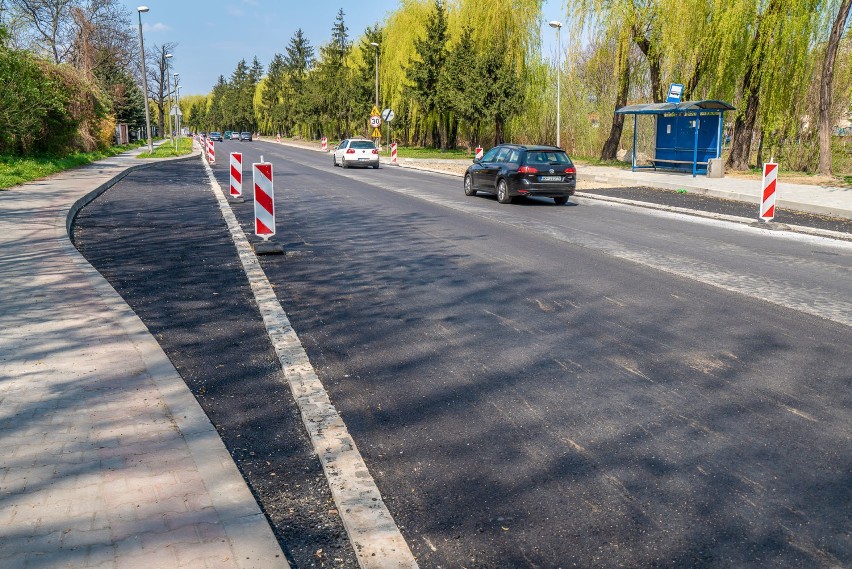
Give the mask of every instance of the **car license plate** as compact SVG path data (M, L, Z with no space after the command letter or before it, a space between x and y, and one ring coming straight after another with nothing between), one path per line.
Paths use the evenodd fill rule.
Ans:
M367 161L370 159L366 157L361 157L357 159L360 161Z
M562 176L540 176L539 179L540 182L559 182L563 181L563 180Z

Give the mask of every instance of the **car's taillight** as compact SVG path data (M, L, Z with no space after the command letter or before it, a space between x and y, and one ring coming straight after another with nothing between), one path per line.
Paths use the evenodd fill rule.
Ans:
M536 168L529 166L521 166L518 170L519 173L528 174L534 174L539 172Z
M572 166L565 169L565 173L570 174L576 174L576 168Z
M372 152L372 154L377 154L379 153L378 149L373 149Z
M355 154L355 150L351 148L346 151L346 154Z

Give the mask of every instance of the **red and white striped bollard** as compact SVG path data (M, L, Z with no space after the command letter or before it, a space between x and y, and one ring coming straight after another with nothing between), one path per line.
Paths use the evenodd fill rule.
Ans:
M241 197L242 193L242 153L236 152L232 152L230 155L230 195L233 197Z
M273 167L271 163L253 163L254 208L255 218L255 234L266 241L276 233L275 224L274 193L273 186Z
M475 150L475 158L478 160L482 158L484 153L482 147L478 146L477 146Z
M321 142L321 149L324 153L328 151L328 144L327 137L322 137Z
M215 165L215 146L213 140L208 140L208 161L210 165Z
M276 142L279 143L281 142L281 138L280 134L281 133L277 134L276 138Z
M759 213L759 218L764 221L769 222L774 218L777 193L776 189L777 181L777 173L778 163L765 163L763 166L762 196Z
M395 141L391 146L391 163L395 165L398 165L397 156L397 144Z

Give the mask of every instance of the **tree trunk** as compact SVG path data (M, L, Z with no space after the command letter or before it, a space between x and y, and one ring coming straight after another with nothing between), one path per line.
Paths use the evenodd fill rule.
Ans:
M629 88L630 74L630 69L628 57L629 51L629 42L623 41L619 49L619 87L615 104L615 111L626 105ZM610 134L603 146L601 154L601 160L614 160L616 158L624 123L624 115L620 114L614 114Z
M852 0L843 0L832 28L827 45L825 57L822 68L820 87L818 136L819 142L819 174L831 176L831 144L830 117L834 68L836 57L844 26L852 5Z
M696 90L704 69L705 61L703 56L699 56L696 66L691 76L685 84L682 96L684 101L689 101L693 99Z
M649 73L651 84L652 95L654 103L660 103L664 102L664 96L662 82L661 60L659 55L655 53L649 39L637 30L634 30L634 40L636 44L645 56L649 66Z
M760 129L759 136L759 141L757 153L756 162L759 165L763 163L763 151L764 147L765 135L763 129Z
M502 144L504 140L504 119L498 114L495 118L495 131L494 146Z

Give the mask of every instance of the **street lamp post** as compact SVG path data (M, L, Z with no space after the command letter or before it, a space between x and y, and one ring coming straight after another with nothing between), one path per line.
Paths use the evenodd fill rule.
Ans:
M139 34L142 69L143 93L144 98L146 118L147 138L149 153L153 153L153 148L151 128L150 113L148 101L147 78L147 70L145 60L145 55L141 19L141 13L150 11L147 6L140 6L137 8L139 25L138 26Z
M173 59L173 54L169 53L164 56L166 60L166 68L167 90L168 106L172 105L171 104L171 95L172 95L170 83L170 61L172 57ZM169 108L167 113L167 117L169 134L169 139L174 142L173 130L172 128L171 109Z
M375 48L375 106L378 111L379 108L379 71L378 66L379 44L375 42L372 42L369 44ZM380 149L381 144L380 143L381 139L379 136L377 145Z
M176 98L175 105L178 110L179 111L180 107L180 97L179 92L180 88L179 79L179 73L174 73L175 86L175 90ZM176 153L177 153L180 141L181 135L181 122L182 117L179 112L176 115L176 129L177 133L176 142Z
M560 130L561 108L560 100L561 92L561 28L563 24L559 21L549 21L549 26L556 29L557 33L557 63L556 67L557 73L557 96L556 109L557 113L556 126L556 146L561 148Z
M369 44L375 48L375 102L376 108L378 108L379 102L379 75L378 62L379 48L379 44L375 42L372 42Z

